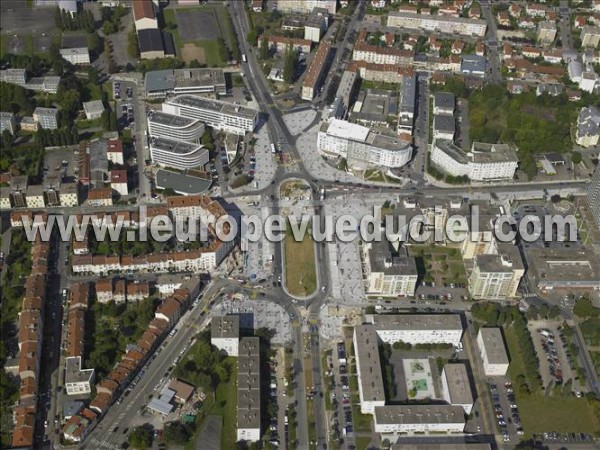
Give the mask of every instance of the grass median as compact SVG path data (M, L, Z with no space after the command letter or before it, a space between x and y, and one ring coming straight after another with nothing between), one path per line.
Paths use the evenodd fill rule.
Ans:
M296 241L291 230L292 229L288 229L284 242L285 252L285 281L286 287L291 295L303 297L312 294L317 288L317 279L315 261L315 255L314 242L311 236L307 232L301 241Z

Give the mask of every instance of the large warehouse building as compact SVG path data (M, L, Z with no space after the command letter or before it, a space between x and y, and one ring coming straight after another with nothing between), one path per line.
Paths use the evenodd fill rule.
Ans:
M481 328L478 334L477 341L480 350L480 354L483 360L484 370L486 376L502 376L506 374L509 364L509 360L506 351L502 334L501 329L497 328Z

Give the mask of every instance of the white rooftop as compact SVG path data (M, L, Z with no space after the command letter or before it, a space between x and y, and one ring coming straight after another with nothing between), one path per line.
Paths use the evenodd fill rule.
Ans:
M370 130L366 127L348 122L343 120L333 119L329 122L329 126L327 130L327 134L342 138L348 139L361 142L367 141L366 140Z

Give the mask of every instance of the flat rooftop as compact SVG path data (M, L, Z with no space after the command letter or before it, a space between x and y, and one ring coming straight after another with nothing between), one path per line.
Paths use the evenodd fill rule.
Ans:
M196 123L199 122L197 119L188 118L167 113L160 111L153 111L149 113L148 118L149 122L151 122L175 128L184 128Z
M506 244L499 247L499 254L493 255L478 255L475 257L477 266L478 266L481 272L494 273L502 273L511 272L514 270L524 270L524 266L519 251L512 245Z
M369 323L374 324L377 330L462 330L463 326L459 314L386 314L384 315L367 315L365 320Z
M193 95L178 95L169 100L167 103L180 106L185 106L205 110L251 119L257 116L258 112L255 110L237 105L216 100L209 99Z
M584 284L586 285L590 284L600 286L600 260L593 250L583 247L584 248L571 249L563 247L559 249L547 248L527 248L526 252L531 262L530 268L536 277L538 283L572 286Z
M77 356L78 357L67 357L65 360L65 383L75 383L91 381L94 374L94 369L88 369L82 370L81 366L82 362L81 357Z
M369 128L342 120L337 119L333 119L323 123L321 130L332 136L348 139L361 142L365 142L369 133Z
M468 376L465 364L446 364L443 369L443 377L445 375L450 395L451 403L460 405L465 404L473 404L474 401L471 390Z
M378 406L374 407L375 417L376 424L444 424L465 423L464 410L461 406L443 405L391 405L389 406Z
M518 162L519 160L514 150L508 144L493 144L474 142L472 146L471 156L473 161L476 163L487 163L510 162Z
M433 145L445 153L454 160L462 164L468 164L469 160L467 154L450 140L436 139Z
M261 401L260 394L260 342L258 337L245 337L240 340L238 363L238 393L237 416L237 429L253 429L260 428L260 405Z
M202 194L208 191L212 183L211 179L206 179L167 170L159 170L156 174L156 184L159 189L171 188L177 193L184 195L191 195Z
M361 384L364 401L385 401L385 394L382 376L381 364L379 355L378 340L375 326L371 325L359 325L354 328L356 346L355 350L358 363L358 371L361 376Z
M386 274L407 275L418 275L415 258L409 257L405 247L395 248L392 243L385 238L378 242L376 241L372 242L369 251L369 260L371 272L381 272Z
M224 85L226 84L224 73L222 69L200 68L194 69L177 69L172 72L175 80L175 89L190 87L209 87L217 85Z
M199 144L190 143L171 139L159 137L152 137L150 143L151 147L154 149L166 151L182 155L191 153L195 151L199 150L203 148L203 146Z
M441 444L434 443L412 444L407 444L403 443L401 444L396 444L392 445L391 449L394 450L492 450L490 444L478 443L439 443Z
M228 316L219 316L211 318L211 339L222 338L239 338L239 323L240 323L238 315L230 315Z
M497 327L484 328L486 327L480 329L479 333L481 336L489 364L508 364L509 362L502 334L501 329Z

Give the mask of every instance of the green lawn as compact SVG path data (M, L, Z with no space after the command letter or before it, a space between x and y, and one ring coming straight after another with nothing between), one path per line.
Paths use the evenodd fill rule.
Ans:
M317 279L315 263L314 242L312 238L307 233L300 242L296 242L291 231L289 229L284 241L285 247L285 282L287 289L292 295L301 296L307 296L313 293L317 287Z
M177 55L180 55L180 51L182 46L182 42L178 31L176 27L177 23L175 15L175 10L171 9L165 9L163 12L164 16L164 20L167 26L168 31L172 34L177 51ZM169 25L173 25L175 27L169 27Z
M205 52L205 57L206 63L209 67L218 66L224 66L226 62L222 60L219 51L219 45L218 41L214 40L201 40L194 42L196 46L203 48Z
M356 437L355 439L356 449L359 450L364 450L367 448L371 441L371 437Z
M221 434L221 448L225 449L236 448L235 444L237 439L237 434L236 430L237 424L237 389L236 385L237 375L237 361L233 358L227 358L230 359L231 374L229 382L219 384L216 390L215 401L210 400L210 395L202 407L196 423L196 435L185 447L186 450L191 450L202 447L196 441L200 433L202 423L205 417L209 415L218 415L223 417L223 424Z
M352 417L354 425L355 432L371 432L372 415L364 414L361 413L359 405L352 405Z

